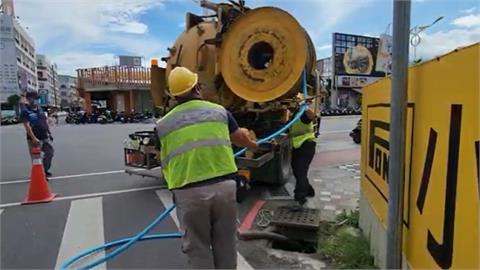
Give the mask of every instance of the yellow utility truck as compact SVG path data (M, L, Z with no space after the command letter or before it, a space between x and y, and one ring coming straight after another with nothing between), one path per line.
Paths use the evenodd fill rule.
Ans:
M164 114L173 106L172 98L168 95L167 80L170 71L177 66L184 66L199 74L199 83L203 84L202 98L222 105L232 113L241 127L249 129L255 138L262 138L273 133L284 126L289 117L299 109L302 102L309 99L318 112L322 94L317 70L314 46L308 34L291 14L278 8L270 7L248 8L243 1L223 3L215 3L200 0L199 5L210 11L211 15L195 15L191 13L186 14L185 30L178 37L174 44L168 48L168 56L161 59L165 64L160 65L156 60L152 60L151 75L151 93L156 107ZM258 153L249 153L236 159L242 175L249 179L277 185L285 184L290 175L291 144L287 134L281 134L276 140L275 144L263 144ZM308 90L308 97L301 96L304 82ZM304 71L306 80L302 79Z

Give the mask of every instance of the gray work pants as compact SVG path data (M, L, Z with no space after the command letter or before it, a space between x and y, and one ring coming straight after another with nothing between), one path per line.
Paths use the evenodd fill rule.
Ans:
M182 251L188 256L191 267L197 269L236 269L237 259L236 239L237 231L236 182L233 180L229 180L208 185L183 189L173 190L177 214L180 224L180 228L183 234L182 245Z
M54 153L54 149L50 141L51 140L45 139L47 140L40 140L40 144L41 150L43 154L43 158L42 163L45 171L49 170L51 166L52 160ZM32 156L31 152L33 147L35 146L31 140L27 140L29 148L29 153L31 157L33 157Z

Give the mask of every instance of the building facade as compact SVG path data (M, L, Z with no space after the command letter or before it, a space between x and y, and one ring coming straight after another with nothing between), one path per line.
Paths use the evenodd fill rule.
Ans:
M66 75L59 75L58 78L59 84L60 106L63 109L77 109L83 106L83 99L79 95L77 88L77 78L72 76Z
M35 50L35 44L33 40L23 27L19 23L15 16L13 4L13 0L2 0L2 7L0 17L0 103L7 102L8 97L12 95L19 95L28 91L37 91L38 87L37 82L36 57Z
M55 107L59 107L61 102L61 98L58 90L59 88L59 84L56 64L52 64L46 56L39 53L36 58L37 69L38 85L38 91L40 99L40 105L44 106Z
M333 75L332 70L332 59L331 57L327 57L325 58L324 58L317 60L317 69L319 72L321 79L327 80L325 79L331 79L332 75Z
M125 66L115 66L97 67L78 69L77 72L78 85L77 87L80 94L84 99L85 109L88 113L96 109L94 108L104 108L108 110L127 113L148 111L153 112L154 108L150 91L150 69L145 67L123 65Z
M324 98L321 107L322 110L331 108L330 103L331 105L330 99L332 92L333 73L332 70L332 60L331 56L326 58L318 59L316 63L316 66L324 89L328 92L328 96Z

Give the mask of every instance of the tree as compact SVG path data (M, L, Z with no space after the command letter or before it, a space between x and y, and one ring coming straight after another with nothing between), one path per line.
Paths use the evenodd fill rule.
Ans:
M19 105L18 107L21 97L18 95L15 94L10 96L7 99L7 103L14 108L15 112L18 117L19 113Z

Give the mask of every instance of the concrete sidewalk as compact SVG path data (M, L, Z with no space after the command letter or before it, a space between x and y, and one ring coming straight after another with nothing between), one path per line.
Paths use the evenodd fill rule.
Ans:
M316 208L320 210L322 220L334 220L336 215L340 213L344 210L348 211L353 210L358 207L358 202L360 194L360 165L356 162L349 162L346 163L324 167L314 169L310 171L309 176L310 181L316 192L316 196L308 200L306 206L310 208Z
M315 208L320 210L322 219L331 221L343 210L353 210L357 207L360 194L360 146L353 143L346 134L337 135L331 134L323 134L318 141L316 154L309 169L309 179L316 192L315 197L309 198L305 206L308 208ZM285 186L292 199L295 185L295 180L293 175L290 180Z

